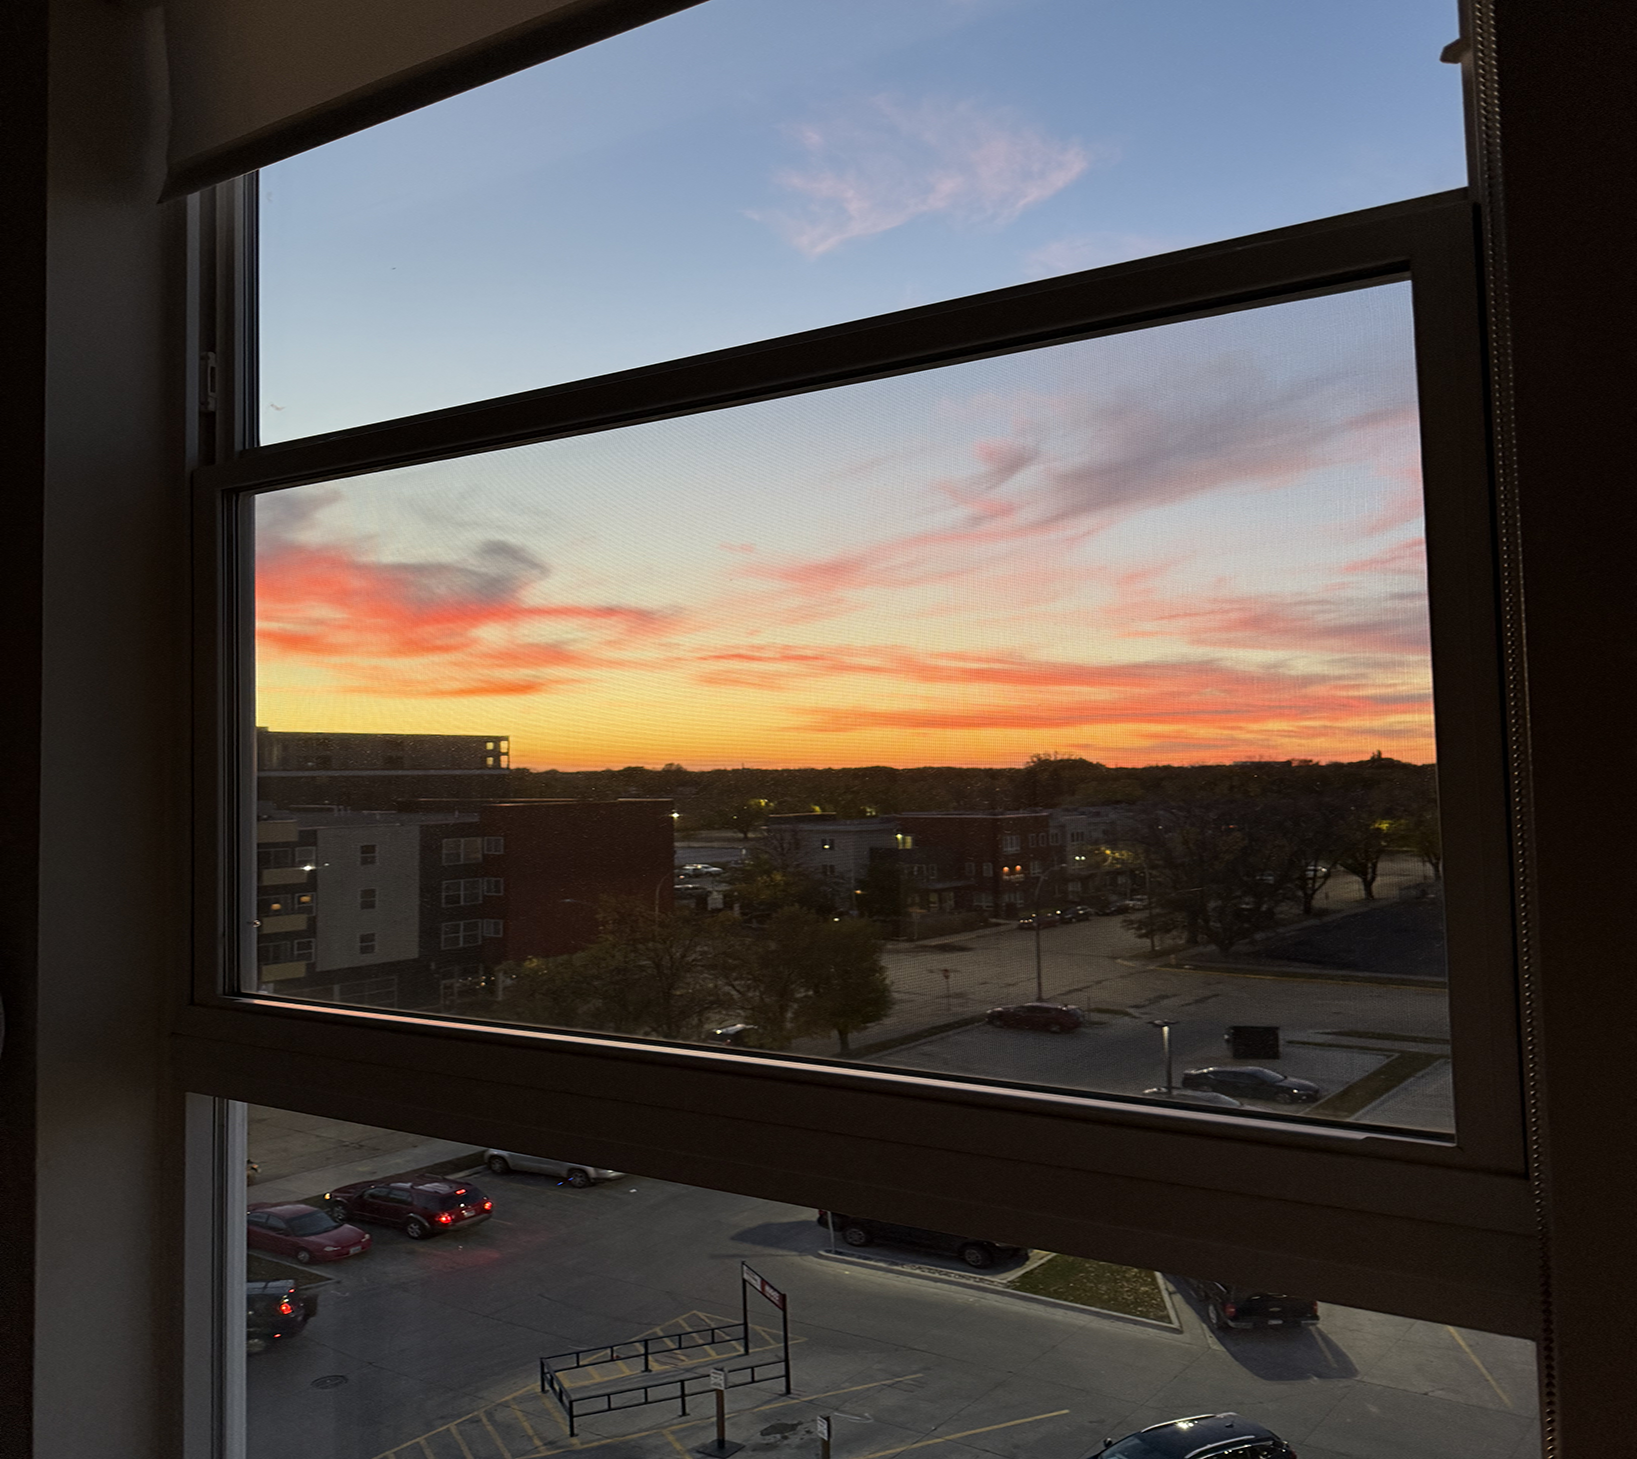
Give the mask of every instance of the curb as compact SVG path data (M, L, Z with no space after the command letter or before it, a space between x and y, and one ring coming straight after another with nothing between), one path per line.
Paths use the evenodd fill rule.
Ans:
M1318 965L1234 963L1212 964L1174 961L1167 963L1138 962L1125 958L1114 959L1123 965L1148 969L1190 971L1223 976L1249 976L1434 990L1447 989L1447 979L1420 978L1324 968Z
M1078 1313L1154 1331L1182 1334L1184 1328L1177 1316L1174 1299L1168 1283L1162 1280L1157 1283L1171 1321L1159 1321L1012 1289L1005 1283L993 1279L878 1258L822 1250L810 1254L822 1260L929 1282L1007 1297L1016 1300ZM1057 1253L1045 1252L1021 1270L1026 1270Z

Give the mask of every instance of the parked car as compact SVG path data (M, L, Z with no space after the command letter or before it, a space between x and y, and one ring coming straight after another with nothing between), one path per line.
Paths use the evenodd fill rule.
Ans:
M709 864L693 863L682 866L677 873L680 878L687 879L703 876L718 876L723 874L723 868Z
M1189 1459L1224 1456L1246 1459L1297 1459L1295 1450L1271 1430L1234 1412L1197 1415L1150 1426L1119 1440L1108 1439L1091 1459Z
M512 1170L556 1176L564 1183L576 1188L585 1188L597 1182L622 1178L622 1172L517 1152L492 1149L486 1153L486 1163L491 1171L501 1175Z
M1058 912L1041 912L1021 917L1017 923L1017 929L1022 930L1032 930L1037 927L1042 928L1051 927L1059 925L1063 919Z
M303 1296L294 1280L277 1279L245 1282L247 1314L246 1319L247 1351L255 1354L264 1351L276 1342L298 1335L318 1310L317 1296Z
M304 1264L338 1261L368 1252L372 1239L369 1234L339 1219L328 1210L301 1203L258 1203L247 1208L247 1243L250 1248L294 1259Z
M1032 1002L1023 1004L998 1007L987 1012L986 1020L991 1026L1058 1032L1070 1032L1083 1026L1085 1016L1078 1007L1045 1002Z
M424 1175L388 1182L357 1182L325 1193L324 1202L337 1220L357 1220L400 1227L412 1239L423 1240L437 1234L488 1220L493 1210L492 1201L473 1184L442 1177Z
M1097 915L1106 916L1123 915L1135 910L1134 903L1126 899L1116 899L1103 904L1097 911Z
M1255 1291L1211 1280L1188 1279L1195 1294L1205 1305L1212 1324L1219 1330L1245 1330L1262 1327L1316 1325L1320 1320L1317 1302L1311 1299Z
M1144 1094L1168 1099L1174 1102L1222 1108L1243 1108L1241 1101L1227 1095L1205 1090L1185 1089L1173 1087L1170 1091L1157 1087L1144 1090Z
M987 1268L999 1261L1023 1255L1024 1248L889 1222L820 1211L817 1217L819 1224L830 1227L832 1220L835 1233L847 1244L856 1248L876 1243L926 1249L959 1256L967 1265L977 1269Z
M1323 1092L1314 1082L1283 1075L1276 1071L1259 1066L1217 1066L1184 1071L1181 1082L1185 1088L1228 1094L1236 1098L1265 1100L1289 1104L1312 1103L1320 1099Z

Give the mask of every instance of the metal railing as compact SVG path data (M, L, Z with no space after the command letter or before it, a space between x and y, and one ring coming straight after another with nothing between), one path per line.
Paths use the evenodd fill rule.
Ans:
M644 1373L653 1372L653 1357L731 1343L748 1352L746 1324L739 1323L661 1335L543 1357L540 1361L540 1391L553 1397L564 1414L570 1439L577 1437L577 1420L583 1416L610 1413L657 1403L678 1402L680 1415L687 1416L689 1398L712 1390L709 1370L586 1394L571 1393L558 1374L622 1362L642 1361ZM786 1354L771 1360L724 1369L726 1387L732 1388L781 1379L789 1383L789 1362Z

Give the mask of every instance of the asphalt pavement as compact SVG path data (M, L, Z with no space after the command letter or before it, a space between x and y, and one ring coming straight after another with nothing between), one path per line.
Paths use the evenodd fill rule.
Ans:
M793 1393L774 1381L728 1394L728 1436L752 1453L817 1458L816 1417L831 1415L834 1459L890 1459L911 1451L942 1459L1083 1459L1105 1437L1185 1414L1231 1408L1271 1425L1310 1459L1518 1459L1536 1453L1532 1345L1518 1340L1326 1305L1320 1328L1217 1336L1180 1296L1180 1333L817 1258L827 1238L807 1209L638 1178L576 1191L539 1176L477 1173L497 1212L484 1226L419 1244L379 1227L369 1255L302 1274L319 1282L320 1312L297 1339L248 1360L249 1459L522 1459L599 1448L620 1459L674 1459L712 1438L708 1405L695 1401L685 1417L673 1402L582 1421L572 1441L553 1403L539 1394L538 1359L548 1353L738 1319L742 1260L789 1295ZM763 1362L779 1348L777 1312L752 1299L753 1357ZM691 1354L687 1372L744 1359L721 1346ZM613 1382L615 1369L568 1376ZM625 1384L642 1380L638 1365L626 1364Z

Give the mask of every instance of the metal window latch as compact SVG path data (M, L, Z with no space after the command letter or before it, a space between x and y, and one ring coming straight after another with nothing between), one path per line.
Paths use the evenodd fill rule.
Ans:
M214 351L204 351L199 358L199 408L202 413L214 413L217 409L218 381L218 365L217 356Z

